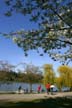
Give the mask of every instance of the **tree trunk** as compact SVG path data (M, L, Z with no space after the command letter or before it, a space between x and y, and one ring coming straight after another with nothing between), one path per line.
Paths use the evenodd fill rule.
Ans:
M32 93L32 83L30 83L30 93Z

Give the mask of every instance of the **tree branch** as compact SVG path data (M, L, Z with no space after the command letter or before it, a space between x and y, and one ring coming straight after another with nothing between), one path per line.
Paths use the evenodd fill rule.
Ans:
M72 26L65 21L55 10L55 9L52 8L54 7L47 7L50 9L58 16L61 20L71 28L72 28ZM46 2L42 5L44 6L47 5L48 2Z

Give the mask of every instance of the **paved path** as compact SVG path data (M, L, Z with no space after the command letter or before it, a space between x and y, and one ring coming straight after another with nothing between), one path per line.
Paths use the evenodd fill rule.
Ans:
M49 94L48 96L46 93L42 94L0 94L0 102L1 100L6 101L30 101L31 99L31 101L35 99L43 99L48 98L52 97L50 98L60 97L64 97L71 98L72 100L72 92L66 92L62 93L56 93L53 95Z

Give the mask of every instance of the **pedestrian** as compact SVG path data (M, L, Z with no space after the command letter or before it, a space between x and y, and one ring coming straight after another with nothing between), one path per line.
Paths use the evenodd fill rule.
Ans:
M28 88L26 88L26 93L28 93Z
M47 94L49 94L50 90L50 83L47 83L46 86Z
M20 85L18 89L19 93L21 93L22 87Z
M53 88L55 88L54 84L53 86L52 84L50 87L51 94L53 95Z
M37 89L38 93L40 93L41 89L41 85L39 85Z

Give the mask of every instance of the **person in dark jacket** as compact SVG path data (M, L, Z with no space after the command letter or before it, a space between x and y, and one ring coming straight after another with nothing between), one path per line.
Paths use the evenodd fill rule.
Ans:
M19 92L19 94L22 88L20 85L18 89Z

